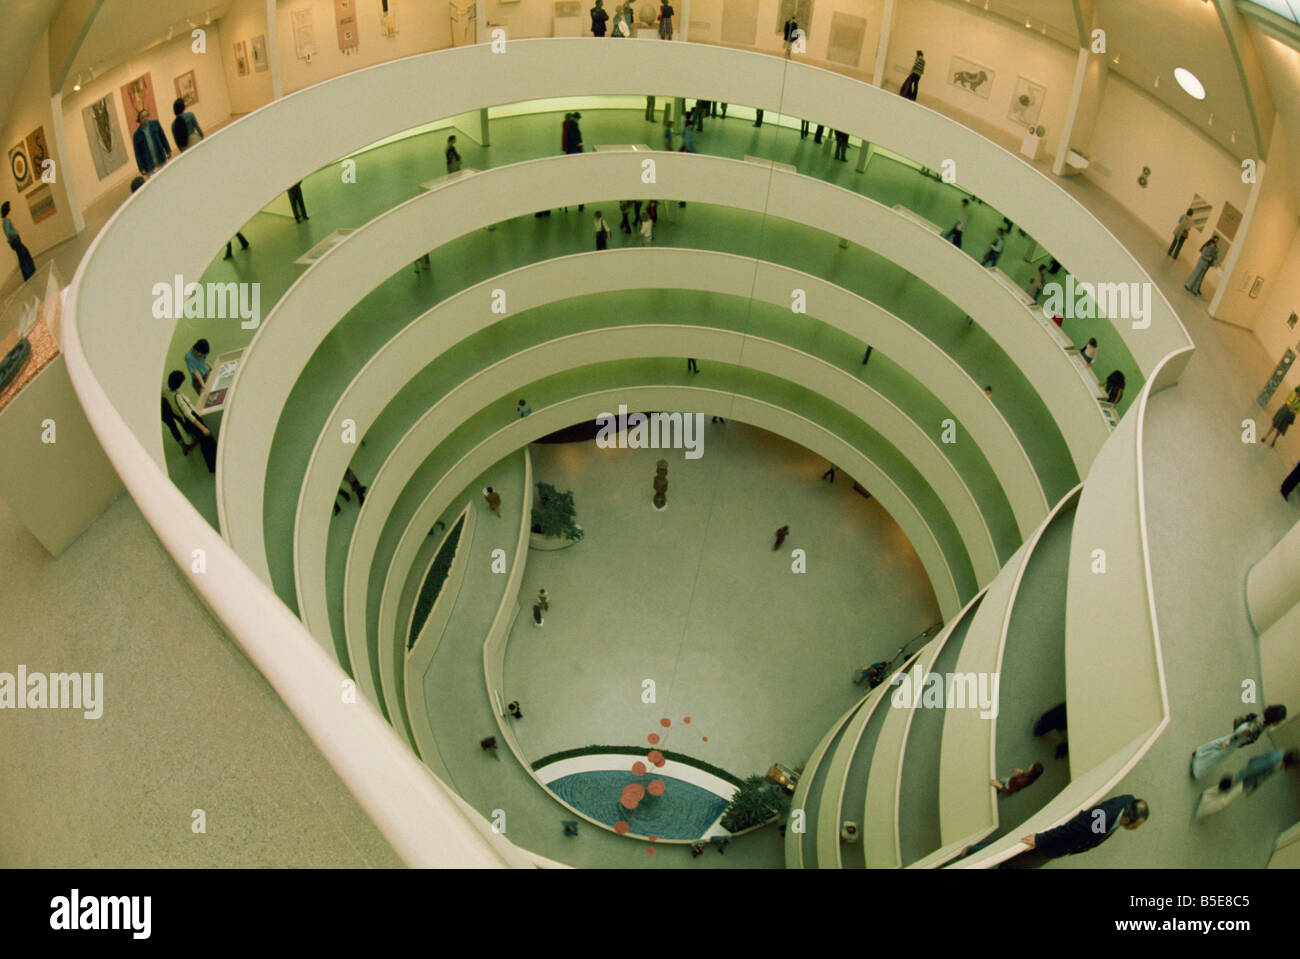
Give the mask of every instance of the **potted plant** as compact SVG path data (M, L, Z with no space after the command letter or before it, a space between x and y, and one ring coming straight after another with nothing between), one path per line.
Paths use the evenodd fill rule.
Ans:
M783 815L788 806L788 798L761 775L751 775L738 787L729 805L721 817L720 824L733 834L767 823Z
M531 527L530 548L551 550L564 548L583 539L584 531L574 520L576 511L572 491L560 492L550 483L537 482L537 493L531 511Z

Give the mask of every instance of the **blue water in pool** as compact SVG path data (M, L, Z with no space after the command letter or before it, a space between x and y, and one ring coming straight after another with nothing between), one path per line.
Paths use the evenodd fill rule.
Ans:
M548 788L563 800L593 819L612 826L621 819L626 819L633 834L657 836L662 839L690 840L700 838L728 805L728 801L694 784L655 773L637 776L630 771L582 771L548 783ZM664 794L656 798L647 793L635 810L627 811L620 805L622 787L635 782L647 787L656 778L666 783Z

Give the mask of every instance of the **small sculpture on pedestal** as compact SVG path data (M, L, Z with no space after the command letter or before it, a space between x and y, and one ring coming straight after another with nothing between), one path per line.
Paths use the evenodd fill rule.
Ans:
M667 475L667 461L662 459L657 462L657 471L653 482L654 494L653 502L656 509L663 510L666 505L666 491L668 486Z

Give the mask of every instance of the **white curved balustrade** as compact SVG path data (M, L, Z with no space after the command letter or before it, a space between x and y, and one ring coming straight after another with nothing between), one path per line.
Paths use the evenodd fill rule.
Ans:
M223 533L252 566L269 580L264 543L264 479L278 418L267 411L281 410L307 362L338 320L401 264L468 231L541 208L556 208L626 191L638 175L641 154L593 153L528 161L457 180L396 206L357 230L305 272L281 298L257 332L237 376L225 414L218 463L218 505ZM978 322L1018 366L1045 403L1069 447L1077 469L1084 470L1111 431L1099 407L1047 330L1028 316L1017 296L972 258L893 209L824 181L724 158L664 153L656 155L657 183L639 188L644 195L715 203L761 213L766 211L856 242L924 278ZM553 300L557 291L505 287L507 311L513 313ZM482 303L485 322L492 318L490 297Z
M354 449L336 441L342 421L349 418L363 438L392 396L433 358L499 318L481 309L491 290L507 284L516 303L543 303L556 296L576 297L615 289L690 288L694 276L708 276L711 291L756 299L788 308L790 289L803 289L808 295L810 315L870 343L911 373L951 410L961 410L960 420L1001 481L1021 529L1030 534L1047 511L1042 487L1015 433L970 377L945 353L914 329L874 304L825 281L787 268L734 255L695 250L633 248L578 254L527 266L464 290L423 314L374 354L337 401L318 438L302 483L295 522L295 580L300 614L314 634L324 639L329 633L328 599L324 581L328 531L339 478L347 467Z
M572 335L526 350L498 363L437 400L396 447L373 480L349 545L344 594L345 623L353 673L366 691L364 662L374 662L378 650L390 641L396 627L397 603L410 561L392 560L388 567L376 634L366 615L372 582L385 564L376 554L391 511L432 447L461 424L465 411L499 400L514 383L609 357L661 357L668 336L705 362L724 363L735 355L742 340L752 353L750 368L776 372L789 381L845 393L850 412L863 413L870 408L876 420L888 416L899 424L893 442L910 457L930 462L932 469L949 483L937 485L965 507L963 527L987 550L993 549L986 530L979 528L978 511L968 492L961 492L959 478L924 433L906 425L905 418L879 397L871 406L862 406L867 393L853 377L780 345L767 343L776 360L764 357L762 342L729 331L653 326L590 331ZM967 561L965 553L957 556L939 547L940 567L927 568L942 608L950 583L955 591L961 588L952 566ZM418 549L418 518L408 524L402 540ZM616 399L595 414L630 401ZM926 540L938 544L926 520ZM864 482L844 461L834 461ZM881 503L897 519L890 502L882 498ZM887 439L895 432L877 424ZM969 575L958 565L962 585ZM524 422L534 426L536 412ZM530 439L545 434L532 429ZM927 554L918 547L923 563ZM514 413L505 411L503 421Z

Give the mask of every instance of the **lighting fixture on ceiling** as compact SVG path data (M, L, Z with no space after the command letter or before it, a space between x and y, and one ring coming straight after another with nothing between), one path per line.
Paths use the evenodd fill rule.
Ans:
M1154 87L1159 89L1160 83L1160 75L1156 75L1154 82Z
M1189 71L1181 67L1177 67L1174 71L1174 77L1179 86L1190 96L1198 100L1204 100L1206 95L1205 88L1199 79Z
M211 16L210 11L205 13L205 18L204 22L205 26L210 25L211 21Z
M1208 120L1208 125L1212 126L1214 122L1214 113L1210 113Z
M81 88L80 75L79 75L74 83L73 88L74 92L79 92Z
M1027 29L1031 29L1032 27L1031 21L1028 18L1025 23L1026 30Z

